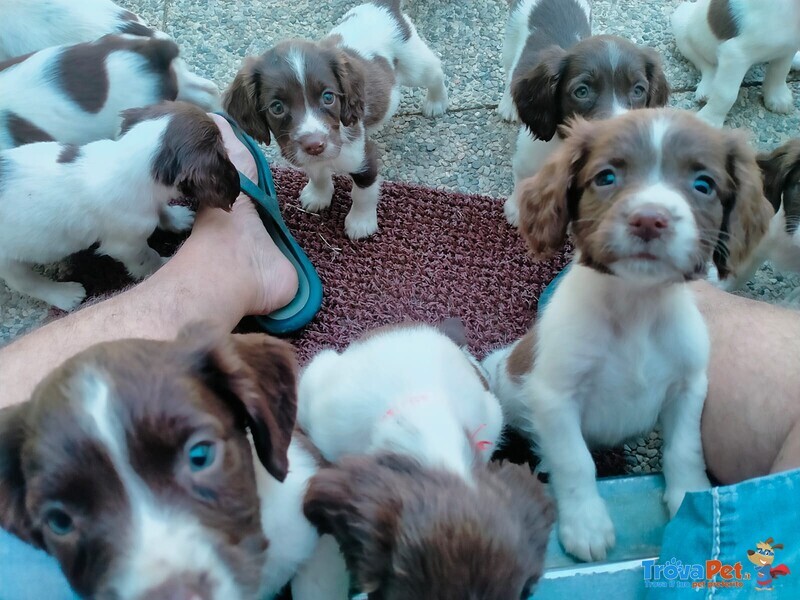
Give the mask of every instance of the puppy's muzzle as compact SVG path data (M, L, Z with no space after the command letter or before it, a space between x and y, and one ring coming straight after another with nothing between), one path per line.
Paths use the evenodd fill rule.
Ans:
M627 221L628 225L628 231L631 236L638 238L645 242L649 242L660 238L669 230L671 223L671 218L668 212L664 209L656 205L645 205L636 208L628 217Z

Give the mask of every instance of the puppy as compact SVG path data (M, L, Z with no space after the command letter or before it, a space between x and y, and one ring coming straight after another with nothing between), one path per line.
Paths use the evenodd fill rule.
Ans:
M790 113L793 109L792 93L786 82L795 54L800 46L800 5L794 0L735 0L700 0L681 4L672 15L672 27L679 51L702 73L695 95L696 100L707 103L697 116L714 126L722 127L728 113L737 99L739 88L747 71L753 64L768 62L763 85L764 104L769 110L780 113Z
M101 600L173 600L177 599L256 600L273 597L306 559L309 570L297 576L295 599L346 600L347 580L344 563L333 538L322 540L303 516L301 503L307 480L319 467L314 457L292 433L296 410L296 366L290 345L264 335L228 336L202 324L184 329L174 341L126 340L101 344L67 361L38 386L30 402L0 411L0 525L56 557L71 585L81 596ZM338 577L336 587L321 586L329 574Z
M305 500L305 515L323 532L336 536L358 591L382 598L457 599L478 597L488 599L526 598L542 572L543 555L553 515L541 486L525 466L506 465L485 467L501 435L501 410L476 361L442 332L428 325L405 325L375 330L340 353L327 349L316 356L302 373L299 388L298 421L326 459L336 462L312 479Z
M182 195L195 198L200 205L229 209L239 193L238 171L228 158L221 135L213 120L200 109L185 103L165 103L150 108L125 110L122 136L118 141L103 140L80 146L41 142L0 152L0 276L11 288L65 310L75 308L85 296L84 288L76 282L55 283L32 270L32 265L58 261L99 241L97 252L121 261L133 278L142 278L156 270L165 260L147 245L147 240L157 226L178 233L191 228L195 214L186 207L168 205L169 201Z
M351 9L327 37L316 43L299 40L285 40L261 56L247 58L224 97L224 107L249 134L267 145L274 136L285 159L305 171L310 180L299 195L303 210L317 212L329 206L334 190L332 173L347 173L353 180L352 207L345 220L345 231L351 239L363 238L378 231L377 206L379 198L378 148L367 136L378 129L395 113L399 102L401 86L426 87L428 95L421 110L425 116L438 116L445 112L448 100L440 60L418 35L410 19L401 13L399 0L374 0Z
M188 72L184 63L178 59L178 46L169 39L109 35L93 42L50 48L0 64L0 87L4 92L0 97L0 150L40 141L56 141L73 144L83 144L100 139L117 137L120 131L122 110L156 104L164 100L185 99L211 111L219 104L215 97L213 84Z
M520 187L525 179L534 175L562 141L558 126L574 115L592 119L603 119L636 108L664 106L668 101L669 89L658 54L651 49L639 47L618 36L590 36L590 3L585 0L523 0L515 4L510 13L504 49L504 63L507 74L506 88L499 109L504 118L512 121L517 113L524 126L519 129L513 162L514 192L505 202L504 212L509 223L516 226L519 219L518 195Z
M568 552L583 560L601 560L615 541L614 527L595 484L595 468L588 447L615 446L660 424L664 435L663 468L666 483L665 500L671 516L675 514L686 492L708 487L700 435L700 420L707 388L709 337L687 282L702 276L711 257L722 271L740 255L744 241L764 232L768 224L756 156L737 133L717 131L688 113L661 109L634 111L607 121L574 120L562 147L522 189L520 230L535 256L554 252L563 245L571 223L576 258L532 329L520 341L485 358L484 366L509 424L527 433L541 455L556 500L560 541Z
M763 174L765 195L772 207L773 215L767 233L760 241L741 267L734 273L729 273L726 278L710 277L721 288L731 291L741 288L755 273L760 266L768 259L781 271L800 272L800 234L797 229L800 224L800 140L792 140L771 152L759 155L758 162Z

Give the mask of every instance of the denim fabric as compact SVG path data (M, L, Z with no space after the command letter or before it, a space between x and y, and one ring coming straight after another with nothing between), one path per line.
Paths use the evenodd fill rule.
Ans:
M26 544L0 528L0 600L76 600L77 596L71 590L56 561L44 552Z

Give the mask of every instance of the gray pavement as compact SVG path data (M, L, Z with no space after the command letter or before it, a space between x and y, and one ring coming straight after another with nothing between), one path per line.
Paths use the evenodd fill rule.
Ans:
M507 9L507 0L405 0L404 7L425 39L442 57L450 91L451 109L445 116L431 121L420 114L421 91L406 90L398 114L375 138L383 152L383 178L503 198L511 189L510 166L516 127L502 122L494 110L500 98L503 83L500 56ZM323 35L357 0L116 0L174 37L181 47L182 54L198 73L215 81L222 89L228 85L245 55L261 53L278 40L293 36L315 39ZM614 33L656 48L662 55L673 92L672 105L696 110L692 95L699 76L693 66L678 55L669 26L669 16L680 0L602 0L594 2L594 32ZM754 144L764 149L773 147L800 132L800 110L790 115L777 115L764 109L759 82L764 70L752 69L730 116L729 125L749 129ZM12 292L0 282L0 345L42 322L48 307ZM800 284L800 277L775 274L768 268L762 270L745 294L772 302L785 303L787 295ZM800 75L792 73L795 106L800 109ZM281 163L274 146L267 149L268 155Z

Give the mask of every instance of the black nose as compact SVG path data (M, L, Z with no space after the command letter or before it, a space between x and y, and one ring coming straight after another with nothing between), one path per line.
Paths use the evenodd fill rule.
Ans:
M640 207L630 214L628 218L628 226L631 234L647 242L659 238L666 231L670 224L670 216L660 208L650 207Z
M306 153L313 156L317 156L323 153L326 147L326 142L325 137L321 134L312 134L308 135L304 135L298 140L301 147Z

